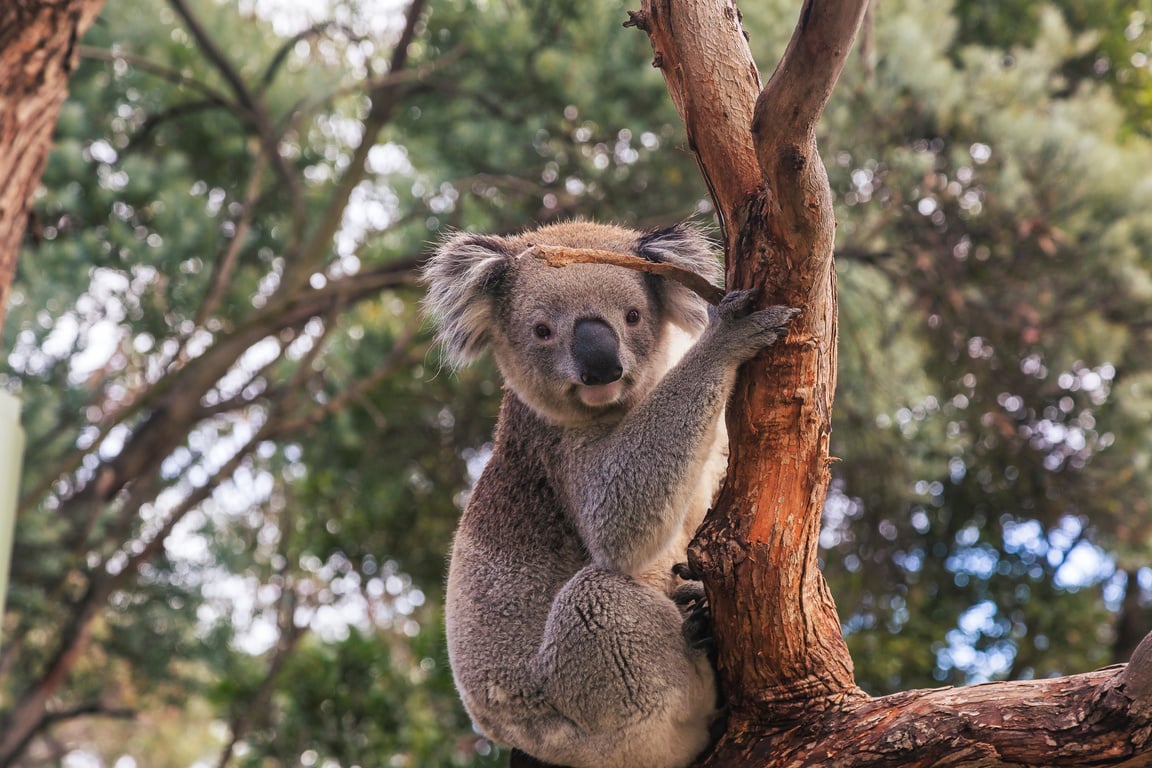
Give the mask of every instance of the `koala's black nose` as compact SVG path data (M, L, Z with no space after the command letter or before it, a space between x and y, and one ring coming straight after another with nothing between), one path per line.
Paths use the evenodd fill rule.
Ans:
M582 319L577 321L574 330L572 351L582 383L589 386L607 384L619 380L623 370L619 358L619 348L616 336L610 326L598 319Z

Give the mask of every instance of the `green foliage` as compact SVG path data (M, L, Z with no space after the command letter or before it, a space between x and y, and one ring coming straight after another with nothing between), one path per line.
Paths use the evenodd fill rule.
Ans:
M1030 47L1045 34L1045 28L1056 15L1072 29L1086 32L1084 46L1058 64L1058 73L1067 80L1067 91L1072 91L1082 82L1101 81L1107 84L1129 117L1128 128L1148 135L1152 127L1152 71L1149 65L1152 54L1152 4L1144 0L1116 0L1085 3L1061 0L1051 3L1038 3L1021 0L998 2L961 0L954 7L959 30L954 42L959 46L974 44L1002 50L1011 62L1017 49Z
M841 456L824 536L830 577L856 659L885 660L857 669L863 685L877 691L988 678L1043 676L1099 666L1124 655L1107 618L1147 558L1146 507L1147 479L1122 469L1148 452L1149 420L1133 418L1118 383L1147 369L1149 234L1147 169L1152 145L1132 137L1129 120L1104 82L1068 89L1064 65L1086 51L1086 40L1051 9L1039 13L1035 37L1007 58L994 48L955 44L933 32L954 27L940 7L911 2L887 9L877 36L878 61L872 85L849 82L825 123L827 155L843 221L841 366L834 451ZM859 100L891 105L859 121ZM1132 546L1146 554L1141 558L1117 556Z
M270 707L275 727L254 730L248 741L249 751L236 761L238 765L299 764L452 766L457 765L498 765L502 754L470 731L467 718L455 703L455 693L443 646L442 626L431 612L420 633L410 640L353 631L344 639L328 642L309 642L294 653L282 673Z
M643 37L621 27L623 10L613 5L433 3L419 26L403 72L388 74L404 15L336 3L329 23L229 3L189 2L190 26L179 2L110 5L86 41L63 113L7 323L8 366L1 381L23 397L30 439L13 582L5 628L0 721L7 721L59 658L69 664L57 705L99 715L129 705L158 712L176 701L203 715L205 702L233 732L232 760L380 764L394 753L419 764L489 764L498 754L471 730L450 688L436 621L446 554L458 507L491 433L500 386L490 365L456 373L442 368L420 327L411 267L428 242L450 226L510 230L544 219L583 216L662 225L690 214L705 195L690 156L673 150L682 133ZM135 737L91 740L81 718L49 721L41 709L39 736L113 760L125 749L143 763L182 753L210 759L228 744L198 715L176 745ZM362 167L352 162L375 103L397 104ZM257 723L238 717L272 685L278 686L268 716ZM362 697L345 686L375 675ZM380 278L387 287L360 294L362 283ZM26 754L39 755L47 740L36 738ZM276 639L305 636L282 651ZM300 727L318 716L324 727Z

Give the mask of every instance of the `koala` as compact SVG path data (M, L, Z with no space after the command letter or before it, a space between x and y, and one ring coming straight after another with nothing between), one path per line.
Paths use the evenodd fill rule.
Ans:
M727 441L722 414L740 364L777 339L794 311L783 306L753 312L751 292L730 292L717 310L676 282L615 266L581 264L556 269L523 252L534 244L610 250L687 268L715 283L722 276L713 246L699 231L684 225L645 234L615 226L578 222L552 225L509 237L457 233L442 243L424 269L426 311L436 323L447 360L460 366L491 350L503 378L504 390L491 458L473 490L454 537L447 580L446 627L450 666L463 703L480 731L548 763L576 768L671 768L687 765L708 746L717 695L713 668L687 626L673 593L684 588L672 573L709 506L726 466Z

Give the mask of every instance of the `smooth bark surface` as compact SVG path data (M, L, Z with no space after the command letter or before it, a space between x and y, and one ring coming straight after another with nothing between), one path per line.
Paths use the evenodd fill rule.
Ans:
M59 110L67 94L67 78L76 63L76 42L92 23L103 4L103 0L4 0L0 5L0 179L4 180L0 187L0 328L2 332L12 281L33 198L45 164Z
M724 291L696 273L669 263L656 262L628 254L601 250L537 245L527 250L525 254L540 259L550 266L558 268L574 264L585 264L592 263L607 264L652 274L656 274L679 283L713 305L718 305L724 296Z

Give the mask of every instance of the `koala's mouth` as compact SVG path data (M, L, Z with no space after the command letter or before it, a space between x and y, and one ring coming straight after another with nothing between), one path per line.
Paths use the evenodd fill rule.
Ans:
M591 407L602 407L614 404L620 399L626 389L622 379L608 384L600 385L579 385L576 390L577 398L585 405Z

